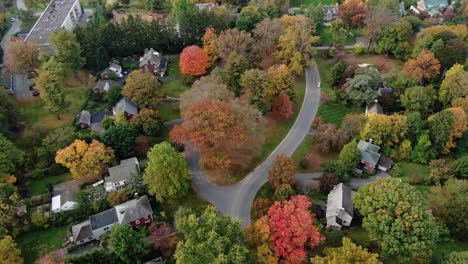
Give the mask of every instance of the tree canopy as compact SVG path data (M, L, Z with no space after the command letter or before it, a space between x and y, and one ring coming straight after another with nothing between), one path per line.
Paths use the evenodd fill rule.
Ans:
M22 165L24 161L25 157L25 153L21 150L16 147L13 143L1 134L0 135L0 173L11 174L16 172Z
M164 91L163 91L159 82L155 76L151 73L140 69L131 72L128 76L124 87L122 91L123 96L127 98L141 108L156 108L160 103L164 95Z
M347 237L343 237L342 242L343 246L336 248L325 248L325 257L318 256L311 258L311 262L315 264L343 263L350 263L373 264L379 264L383 263L378 259L378 254L369 253L367 249L361 247L356 245Z
M143 235L132 229L132 227L128 225L122 225L118 224L113 226L109 237L109 247L114 254L124 263L129 264L137 263L138 264L143 263L142 259L149 251L145 244L141 242L141 238L143 238Z

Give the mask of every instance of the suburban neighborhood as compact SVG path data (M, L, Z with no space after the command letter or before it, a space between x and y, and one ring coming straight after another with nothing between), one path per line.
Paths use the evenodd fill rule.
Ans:
M300 264L403 263L468 264L468 2L464 0L255 0L1 0L0 13L0 264L129 264L274 263Z

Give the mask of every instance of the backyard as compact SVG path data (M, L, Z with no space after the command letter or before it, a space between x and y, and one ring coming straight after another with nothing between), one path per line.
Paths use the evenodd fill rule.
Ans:
M55 185L72 179L72 175L70 173L67 173L59 175L45 177L40 179L33 179L29 181L29 185L30 195L33 196L45 193L49 192L48 191L48 186L51 185Z
M46 230L36 231L29 232L21 235L16 239L18 245L24 258L25 264L30 264L34 263L41 255L45 255L51 251L56 250L61 248L64 241L64 237L67 231L67 227L51 227Z
M338 153L331 152L331 153L321 153L313 143L312 135L308 135L295 151L291 157L293 159L297 173L307 173L318 172L322 171L321 166L325 163L329 161L337 159ZM306 169L300 166L300 161L310 153L310 159L313 165Z
M299 7L303 6L307 7L311 4L319 5L318 4L328 5L333 4L337 1L335 0L293 0L291 4L292 7Z

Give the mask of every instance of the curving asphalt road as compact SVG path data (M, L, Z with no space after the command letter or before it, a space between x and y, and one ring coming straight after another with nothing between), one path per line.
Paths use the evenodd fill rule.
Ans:
M320 103L320 89L317 85L320 80L320 78L317 66L315 64L307 67L305 72L306 78L306 92L301 110L292 128L283 140L265 161L264 161L240 182L229 186L220 186L210 182L204 174L199 165L200 154L193 150L185 154L192 174L192 184L195 190L207 201L217 207L222 214L230 216L241 221L244 226L250 223L250 212L253 201L258 190L267 182L268 172L272 166L275 158L278 154L282 153L288 156L292 155L308 133L310 128L311 123L315 117Z

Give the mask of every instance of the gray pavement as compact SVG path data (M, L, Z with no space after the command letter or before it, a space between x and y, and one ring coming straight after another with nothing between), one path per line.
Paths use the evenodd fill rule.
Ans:
M180 124L184 121L183 120L182 118L177 118L179 119L176 119L164 122L163 124L168 127L169 126L173 126L179 124Z
M220 186L210 182L208 180L199 166L199 153L193 150L186 154L192 176L192 184L195 190L206 200L218 208L221 213L240 220L244 226L250 223L250 212L253 201L257 192L267 180L268 174L276 156L281 153L291 156L309 132L310 125L316 114L320 103L320 88L316 85L320 81L319 72L315 64L306 68L306 92L301 110L292 128L283 140L265 161L264 161L240 182L229 186Z
M0 43L1 46L4 51L5 51L8 43L8 41L12 35L13 35L21 30L21 26L22 22L20 19L16 19L13 23L10 28L3 37Z
M16 0L16 4L18 9L26 11L28 10L23 0Z

